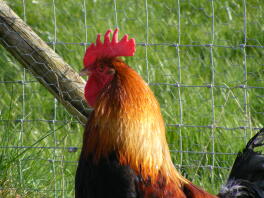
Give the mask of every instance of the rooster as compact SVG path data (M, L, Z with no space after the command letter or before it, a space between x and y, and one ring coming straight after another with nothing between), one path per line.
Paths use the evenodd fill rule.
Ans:
M100 34L97 37L96 44L91 44L87 49L84 58L84 68L80 74L90 76L85 87L85 97L89 105L94 109L91 114L85 127L83 138L83 143L75 178L75 192L76 198L187 198L212 198L218 196L212 195L196 186L181 175L175 168L171 159L168 146L165 135L165 128L159 105L153 93L145 81L141 78L139 74L120 59L117 57L124 56L133 56L135 52L135 39L129 39L127 34L118 42L118 29L115 29L112 40L110 40L110 35L113 30L108 30L104 37L104 43L101 42ZM228 197L231 192L230 181L221 191L220 197Z

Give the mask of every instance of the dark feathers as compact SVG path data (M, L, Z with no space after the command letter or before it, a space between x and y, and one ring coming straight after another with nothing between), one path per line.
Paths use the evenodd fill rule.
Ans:
M264 155L260 152L254 150L255 148L260 147L264 145L264 127L252 138L251 138L246 146L242 152L238 153L237 157L232 168L231 172L226 185L222 187L221 191L218 196L222 198L264 198Z
M92 156L89 156L85 158L81 155L78 166L76 174L75 183L75 197L78 198L137 198L136 186L137 178L133 170L128 166L122 166L118 161L114 152L108 156L101 159L97 164L93 163Z

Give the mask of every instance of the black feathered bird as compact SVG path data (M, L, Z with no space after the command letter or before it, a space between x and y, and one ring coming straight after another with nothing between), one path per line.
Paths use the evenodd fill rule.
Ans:
M258 151L253 150L264 145L264 127L256 135L250 139L248 143L242 152L238 153L238 154L231 171L226 185L222 187L222 188L218 196L221 198L264 198L264 155Z

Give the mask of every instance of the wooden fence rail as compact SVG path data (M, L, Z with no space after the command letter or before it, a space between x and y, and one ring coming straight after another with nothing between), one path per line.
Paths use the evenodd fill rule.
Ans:
M42 85L46 87L65 107L69 112L73 115L83 124L85 123L89 115L89 111L83 97L83 89L85 82L68 64L64 62L62 58L51 49L20 17L19 18L16 14L3 0L0 0L0 42L18 61L22 66L30 71Z

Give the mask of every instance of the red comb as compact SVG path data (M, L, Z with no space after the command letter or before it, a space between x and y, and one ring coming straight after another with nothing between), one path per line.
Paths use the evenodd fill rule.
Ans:
M106 31L104 38L104 43L102 43L100 38L100 34L97 35L96 44L96 46L93 42L87 49L85 53L84 60L84 66L87 67L91 65L99 58L109 58L121 56L133 56L135 52L135 39L133 38L129 40L128 41L128 37L127 33L119 42L118 39L118 28L116 28L113 34L113 37L111 42L110 39L110 33L113 31L110 29Z

